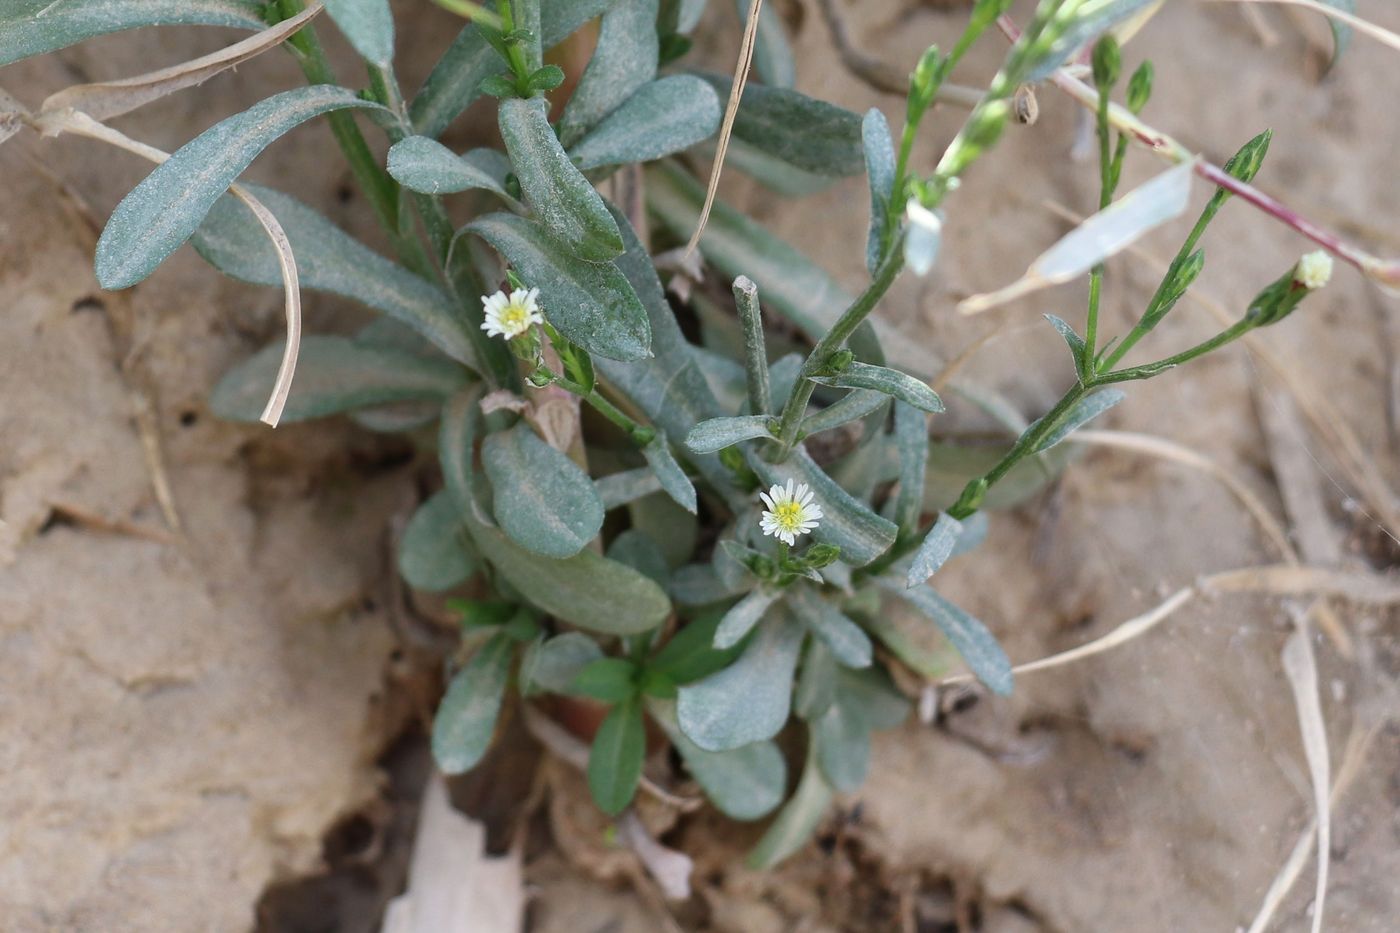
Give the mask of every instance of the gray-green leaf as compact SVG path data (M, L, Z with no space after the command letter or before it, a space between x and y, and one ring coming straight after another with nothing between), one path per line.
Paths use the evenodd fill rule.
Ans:
M1122 401L1125 395L1120 389L1104 389L1086 396L1071 408L1062 424L1047 436L1036 449L1037 452L1043 452L1055 446L1079 428Z
M632 502L661 490L661 482L656 473L650 468L638 468L608 475L595 481L594 487L606 511Z
M804 171L826 176L850 176L862 173L865 167L860 116L845 109L786 88L748 83L745 88L734 122L733 135L753 147ZM728 76L702 73L702 77L713 85L720 96L727 98L732 83Z
M558 135L564 146L570 146L642 86L656 77L659 43L656 27L659 0L618 0L602 17L595 49L558 122Z
M786 789L786 762L776 744L771 741L756 742L726 752L712 752L702 749L687 738L677 725L674 702L662 700L648 700L647 707L653 718L666 733L688 770L717 809L732 819L743 821L755 820L770 812L780 804Z
M345 35L357 52L369 62L381 68L387 68L393 58L394 46L394 23L388 0L325 0L326 11Z
M871 108L862 119L862 142L871 199L871 215L867 243L866 261L869 274L875 275L881 259L881 248L887 233L887 223L896 169L896 158L887 121L880 109Z
M1009 695L1013 688L1013 677L1010 663L1002 648L984 624L927 586L906 588L887 580L882 580L881 585L922 612L940 628L977 678L998 694Z
M673 75L645 84L572 146L569 151L582 169L626 163L651 161L686 149L710 137L718 129L721 117L721 104L713 88L703 80L690 75Z
M493 512L499 527L524 548L544 556L561 559L575 555L600 533L605 510L589 476L574 461L542 440L529 425L522 421L510 428L487 435L482 444L482 463L493 490Z
M618 227L597 192L566 154L548 121L548 102L543 98L501 100L498 112L500 130L525 199L537 218L578 257L596 263L618 257L624 248Z
M773 867L799 850L810 838L830 805L835 792L823 776L818 763L814 742L809 749L802 777L794 793L747 858L746 863L749 867L760 870Z
M362 345L343 337L311 336L302 338L296 376L281 420L285 423L322 417L358 408L394 402L418 400L444 400L468 382L467 370L446 360L432 360L401 351ZM284 344L277 341L226 373L209 398L211 410L220 417L231 421L257 422L278 372Z
M899 487L893 502L893 512L891 516L902 532L912 532L917 526L922 509L929 450L928 418L925 413L901 401L896 401L894 416L894 440L899 459Z
M522 664L521 679L526 681L526 688L536 688L556 693L564 693L568 691L581 671L591 663L603 657L602 651L594 639L580 632L567 632L545 640L535 651L528 672Z
M792 588L788 600L794 613L805 622L822 641L841 664L851 668L866 668L873 662L873 646L867 634L854 622L810 587L798 584Z
M877 391L858 389L848 393L836 402L804 418L800 426L800 433L804 437L835 428L865 417L888 403L888 395Z
M218 199L265 147L289 130L314 116L348 108L385 110L380 105L361 99L349 90L328 85L315 85L280 93L214 125L174 153L169 160L159 166L121 201L104 228L96 248L95 265L98 282L106 289L122 289L144 280L167 256L190 238Z
M426 592L439 592L450 589L466 581L476 571L476 564L468 548L466 531L460 513L448 492L443 490L431 497L418 508L405 529L398 551L398 567L402 576L413 588Z
M697 682L681 687L678 693L678 720L684 733L703 750L724 751L771 738L778 733L786 722L790 711L793 677L804 633L803 625L786 612L778 608L758 630L739 659L727 667Z
M642 453L659 481L661 486L672 499L692 514L697 512L697 498L694 485L671 453L667 437L664 432L658 432L654 438L643 447Z
M447 147L426 136L411 136L390 147L387 166L390 176L411 190L434 195L459 192L470 189L485 189L515 203L505 188L505 178L511 170L510 160L498 150L487 148L474 149L460 156Z
M0 65L57 50L94 37L138 27L160 25L199 25L222 26L261 30L268 25L261 15L263 3L258 0L65 0L6 0L0 11Z
M925 412L938 413L944 411L944 406L935 392L925 383L905 373L885 367L855 361L835 375L809 377L819 384L838 387L870 389L903 401Z
M432 737L433 755L440 768L447 774L462 774L477 765L490 745L508 676L513 644L507 635L496 635L485 643L453 678L435 716Z
M795 80L795 62L783 25L772 3L768 3L760 11L753 61L754 69L765 84L772 87L791 88ZM741 18L747 20L753 0L735 0L737 10Z
M302 202L275 190L249 184L248 189L271 210L285 230L295 256L301 287L353 298L416 330L453 359L475 366L472 345L453 300L443 289L369 249ZM191 238L193 246L208 263L233 278L257 284L280 286L282 281L277 254L258 221L243 203L227 193L219 199Z
M713 453L745 440L771 436L768 425L773 419L767 415L739 416L714 418L695 424L686 437L685 446L696 454Z
M526 284L540 289L540 303L549 322L572 341L598 357L622 361L642 360L649 356L651 335L647 312L623 273L612 263L588 262L571 256L565 246L542 225L511 214L495 213L471 222L463 231L481 236L503 255Z
M963 527L961 522L945 512L940 515L915 554L906 577L906 587L915 587L927 581L946 561L952 555Z
M717 649L727 649L739 643L760 621L771 606L782 595L781 591L759 588L748 593L726 612L715 632L713 646Z

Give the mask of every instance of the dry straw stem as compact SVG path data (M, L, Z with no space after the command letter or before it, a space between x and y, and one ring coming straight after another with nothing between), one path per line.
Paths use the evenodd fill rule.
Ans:
M1305 754L1313 787L1318 848L1318 863L1315 900L1313 906L1312 933L1321 933L1330 857L1330 813L1328 790L1331 782L1328 744L1318 691L1318 679L1316 661L1306 617L1300 612L1294 612L1296 629L1285 644L1282 654L1283 667L1294 696Z
M1312 0L1214 0L1214 2L1252 3L1270 3L1300 7L1323 15L1339 21L1395 50L1400 51L1400 35L1376 25L1340 8Z
M716 148L705 200L696 228L683 253L683 258L692 254L699 244L715 199L737 112L748 77L755 49L759 19L763 0L753 0L741 43L740 52Z

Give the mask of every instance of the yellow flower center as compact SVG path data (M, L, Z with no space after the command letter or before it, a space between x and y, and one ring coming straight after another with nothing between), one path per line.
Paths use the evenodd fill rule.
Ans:
M771 512L774 522L785 532L794 533L799 530L803 520L803 508L796 500L776 503Z
M529 312L523 305L515 302L510 302L499 316L501 326L508 331L515 332L523 331L528 324Z

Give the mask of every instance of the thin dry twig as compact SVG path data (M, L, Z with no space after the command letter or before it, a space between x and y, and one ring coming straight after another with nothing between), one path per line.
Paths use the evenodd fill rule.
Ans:
M163 529L151 527L124 519L109 518L91 510L71 503L51 501L49 505L52 512L81 527L100 532L143 539L163 544L175 544L178 537Z
M685 249L684 255L688 256L696 250L707 223L717 191L738 108L747 82L756 44L759 18L763 0L753 0L741 44L740 52L723 121L717 143L705 200L696 228Z
M1295 615L1296 629L1284 646L1281 659L1295 699L1304 750L1314 791L1318 867L1311 933L1321 933L1329 868L1331 827L1329 802L1330 766L1328 745L1318 692L1318 677L1310 630L1305 616L1299 613Z
M1250 3L1272 3L1302 7L1339 21L1395 50L1400 51L1400 35L1376 25L1336 6L1329 5L1313 0L1213 0L1217 2Z

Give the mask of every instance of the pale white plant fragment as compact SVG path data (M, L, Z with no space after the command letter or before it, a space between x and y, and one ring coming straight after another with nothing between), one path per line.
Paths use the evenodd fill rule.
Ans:
M790 477L785 485L774 484L766 493L760 492L760 498L767 507L762 514L760 526L765 536L774 536L789 546L794 545L797 537L809 533L817 528L823 513L807 483L795 484Z
M512 290L508 297L503 290L481 299L485 310L485 320L480 327L490 336L500 336L509 340L523 334L532 326L544 323L544 318L538 306L538 288Z
M1311 291L1322 288L1329 282L1333 272L1334 263L1332 257L1324 251L1318 250L1304 255L1297 264L1294 271L1294 281Z
M1228 2L1247 3L1272 3L1292 5L1302 7L1339 21L1395 50L1400 51L1400 35L1361 18L1342 8L1315 0L1228 0Z
M1155 228L1181 215L1188 207L1195 161L1190 159L1162 173L1085 221L1035 260L1021 279L997 291L973 296L960 303L957 310L964 315L980 313L1046 287L1071 281L1126 248Z
M1310 630L1303 612L1299 611L1295 613L1296 629L1285 644L1282 654L1282 663L1294 695L1305 754L1313 789L1317 835L1317 874L1315 900L1312 906L1312 933L1321 933L1330 860L1330 815L1329 792L1331 781L1328 745L1318 692L1318 677Z
M922 205L916 198L910 198L906 206L906 214L909 224L904 245L905 262L915 274L921 277L926 275L932 268L937 258L941 242L942 222L938 214Z

